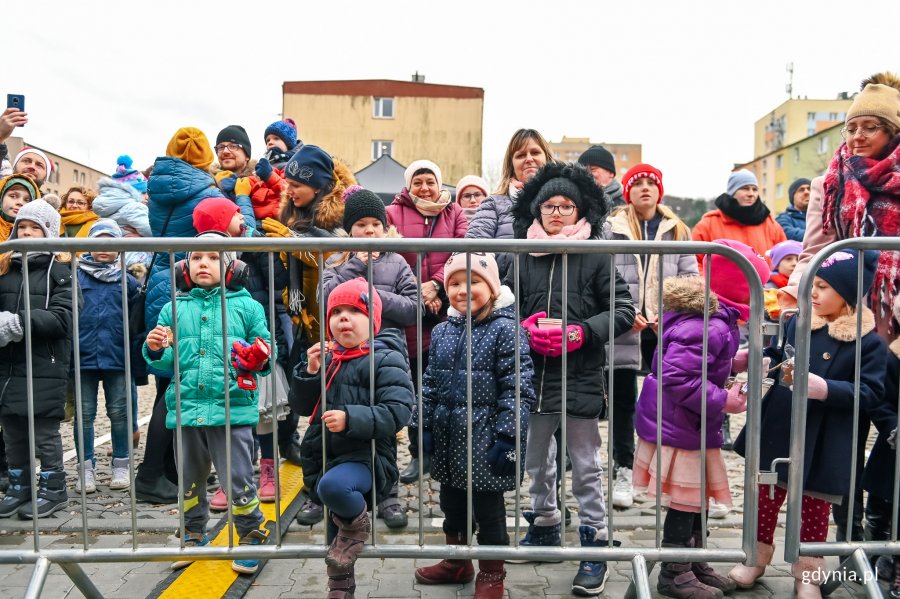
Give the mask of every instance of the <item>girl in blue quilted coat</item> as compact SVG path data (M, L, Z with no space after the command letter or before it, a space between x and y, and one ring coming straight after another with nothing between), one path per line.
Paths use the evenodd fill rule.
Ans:
M443 526L448 544L466 544L468 449L471 442L473 522L477 523L479 545L508 545L503 493L516 488L523 472L529 409L535 396L532 384L533 368L527 339L517 319L512 291L500 284L498 267L493 255L473 253L471 257L471 288L467 287L466 254L453 254L444 267L444 284L450 304L447 321L436 326L432 333L429 361L423 380L423 409L420 423L425 451L433 451L432 476L441 483L440 505L445 517ZM475 575L471 560L443 560L436 565L416 569L415 579L421 584L456 584L470 582ZM503 560L480 560L474 597L499 597L503 595ZM466 357L471 354L471 413L468 402ZM467 313L471 307L471 350L467 338ZM517 380L515 362L517 348L519 353L520 371ZM472 437L467 436L468 421L471 417ZM517 419L519 428L518 453L516 435ZM519 406L516 400L517 384L519 391Z

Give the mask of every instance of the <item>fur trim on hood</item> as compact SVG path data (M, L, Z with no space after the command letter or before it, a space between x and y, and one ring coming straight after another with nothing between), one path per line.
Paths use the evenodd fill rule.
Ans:
M703 277L695 276L675 277L665 280L663 286L663 310L692 314L703 314L704 308L704 294L705 286ZM716 294L710 291L708 305L710 314L719 310L719 303Z
M496 310L510 306L515 303L515 297L511 289L508 286L504 285L500 287L500 293L493 305L493 310ZM451 305L448 309L448 316L453 317L463 317L465 316L453 307Z
M900 90L900 76L897 75L891 72L880 72L872 75L864 79L861 83L860 90L862 90L869 84L882 84Z
M332 177L332 190L318 202L315 209L315 217L313 225L327 231L335 231L343 226L344 205L343 194L346 188L357 183L352 171L343 161L334 158L334 173ZM290 200L285 192L283 193L279 207L280 214Z
M819 316L812 315L811 330L818 330L827 326L829 335L836 340L846 342L854 341L856 338L856 332L857 316L855 312L854 313L843 315L830 322ZM861 332L863 336L871 332L875 329L875 322L874 315L868 307L862 307Z
M584 210L579 213L579 218L585 218L591 226L591 238L599 238L603 229L604 222L609 212L609 201L603 189L597 185L591 174L582 166L571 163L554 163L545 164L525 185L513 203L513 228L515 238L526 239L528 229L535 219L531 211L531 204L545 183L559 177L570 179L578 188L582 195L582 206Z
M889 346L889 350L896 356L900 359L900 337L896 338Z

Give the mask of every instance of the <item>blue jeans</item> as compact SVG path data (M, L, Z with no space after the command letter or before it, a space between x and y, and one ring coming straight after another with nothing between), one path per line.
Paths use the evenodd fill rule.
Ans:
M81 428L83 432L85 455L81 461L94 460L94 423L97 413L98 393L99 385L102 381L106 404L106 411L110 421L113 453L113 458L127 458L131 435L127 423L127 397L126 386L131 382L126 380L124 371L94 370L81 370L81 392L83 421ZM76 449L78 445L76 436Z
M356 462L345 462L331 468L320 478L316 491L317 495L330 510L345 520L352 520L366 509L366 500L365 495L371 491L372 485L372 473L367 464Z

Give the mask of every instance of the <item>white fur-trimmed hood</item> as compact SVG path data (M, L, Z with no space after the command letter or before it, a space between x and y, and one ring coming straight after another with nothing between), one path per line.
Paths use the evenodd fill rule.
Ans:
M493 309L495 310L507 307L513 305L515 302L515 297L511 289L507 286L503 285L500 290L500 294L493 304ZM448 317L464 317L465 315L461 313L451 306L448 309Z

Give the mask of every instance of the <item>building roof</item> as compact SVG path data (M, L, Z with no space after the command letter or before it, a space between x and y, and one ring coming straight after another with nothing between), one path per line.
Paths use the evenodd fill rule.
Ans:
M283 94L332 95L394 97L421 97L467 99L484 99L484 92L482 88L379 79L367 80L300 81L283 82Z
M385 203L389 204L393 198L405 185L405 173L406 167L398 162L389 155L383 154L382 156L359 171L355 174L358 184L365 188L378 194Z

